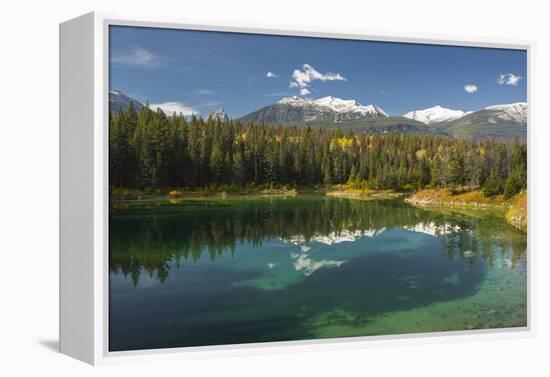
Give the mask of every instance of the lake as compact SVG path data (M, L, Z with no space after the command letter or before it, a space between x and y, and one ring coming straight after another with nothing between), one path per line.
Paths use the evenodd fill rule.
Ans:
M527 325L526 234L507 224L502 217L483 211L451 213L414 208L400 199L370 201L312 195L248 197L129 202L110 202L110 242L109 351L243 343L495 328L523 327Z

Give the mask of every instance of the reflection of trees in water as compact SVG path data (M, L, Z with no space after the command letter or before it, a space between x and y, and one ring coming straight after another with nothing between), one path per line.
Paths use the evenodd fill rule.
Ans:
M470 225L470 229L464 228L452 233L446 234L442 241L445 242L448 257L452 259L458 258L470 264L474 263L477 258L481 258L486 264L493 265L497 253L502 253L506 258L509 268L515 268L520 260L525 255L526 245L525 235L513 229L501 220L488 218L476 220L464 218L460 220Z
M293 199L267 198L262 200L214 201L194 202L171 206L167 205L122 209L112 208L110 227L110 269L112 273L121 272L136 284L142 272L163 282L169 275L169 262L174 261L178 267L181 259L197 261L206 255L213 261L224 252L234 254L237 244L246 242L259 248L265 239L290 240L298 236L308 242L319 237L353 233L369 234L387 228L403 227L410 230L427 223L435 236L440 236L445 244L449 258L460 258L472 264L479 257L492 264L495 251L510 253L510 264L514 267L519 257L524 254L526 246L525 236L515 231L502 220L492 217L478 219L464 216L450 216L405 205L397 201L364 201L329 198L299 198Z

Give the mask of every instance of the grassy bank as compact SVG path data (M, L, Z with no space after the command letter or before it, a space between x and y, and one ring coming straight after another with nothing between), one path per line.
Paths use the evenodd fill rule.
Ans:
M325 194L328 196L349 198L353 199L372 200L391 199L399 197L404 195L403 193L397 192L393 190L383 190L363 189L351 188L346 185L336 185L327 189Z
M298 194L298 189L295 187L283 186L279 187L268 185L248 185L244 186L230 185L215 185L207 187L193 189L179 188L140 189L136 189L123 187L110 187L110 200L116 201L119 200L141 200L164 199L177 199L186 198L209 197L243 196L250 195L284 195L289 196Z
M422 190L415 193L406 199L407 202L414 205L425 206L444 206L451 207L484 208L496 207L504 205L506 202L501 194L492 197L488 197L480 190L466 190L454 193L447 189L428 189L426 190Z
M166 199L176 199L206 197L252 196L259 195L280 195L291 196L299 194L318 194L337 197L368 200L397 198L405 194L391 190L384 190L362 189L352 188L347 185L319 186L288 186L254 185L239 186L233 185L220 185L194 189L176 188L168 188L152 190L150 189L133 189L122 187L112 187L110 190L110 200L116 201L119 200L143 200Z
M394 199L408 194L391 190L379 190L364 188L355 188L348 185L342 185L307 187L262 185L250 184L245 186L227 185L216 185L193 190L176 188L169 188L152 190L148 189L142 190L119 187L112 187L110 191L110 200L114 201L141 200L154 200L158 199L177 200L189 198L246 196L261 195L274 195L293 196L299 194L316 194L353 199L366 200L373 200ZM452 192L447 189L428 189L415 192L404 200L412 205L439 211L453 211L473 216L486 214L490 211L496 215L505 217L507 222L519 229L526 231L527 227L527 193L523 191L508 200L504 199L504 195L486 196L480 189L464 189L458 192Z
M451 210L461 212L466 211L470 212L479 211L491 211L505 217L508 223L524 231L527 231L527 194L524 190L511 198L506 200L503 195L487 196L479 189L469 189L458 192L452 192L447 189L430 189L416 192L404 200L410 204L425 208Z
M514 199L507 211L505 216L507 221L511 224L520 229L527 232L528 211L527 200L527 192L521 192L512 199Z

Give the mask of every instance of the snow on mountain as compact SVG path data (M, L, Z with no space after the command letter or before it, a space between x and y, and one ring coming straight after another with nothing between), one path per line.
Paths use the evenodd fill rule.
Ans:
M364 106L359 103L355 100L346 100L331 96L327 96L313 101L313 103L321 106L325 106L331 109L336 112L356 112L364 114L371 114L387 116L389 115L376 105L370 105Z
M296 106L304 106L312 103L312 101L298 96L294 96L290 97L286 97L277 102L281 104L286 104Z
M389 116L381 108L375 105L368 105L364 106L355 100L347 100L331 96L321 98L314 100L304 98L296 96L282 98L278 103L300 107L309 106L321 108L323 110L327 110L339 113L358 113L363 115L382 116Z
M465 112L461 110L454 110L445 108L438 105L427 109L411 111L403 115L403 117L419 121L428 124L432 123L445 122L456 120L470 114L475 113L472 111ZM496 124L500 121L508 121L520 123L525 123L527 120L527 103L522 102L507 104L489 106L483 109L494 113L488 122Z
M144 106L140 102L128 96L122 92L117 90L109 90L109 104L111 113L115 113L121 110L126 111L130 105L131 102L137 112Z
M506 104L489 106L483 109L495 112L495 116L501 120L518 122L519 123L525 123L527 119L527 103L523 102L517 102L519 103Z
M459 118L470 113L471 112L465 112L461 110L455 110L447 108L442 107L438 105L433 107L421 110L412 111L407 113L403 115L403 117L422 122L426 124L436 123L441 122L454 120Z
M208 118L218 119L222 122L228 121L230 119L223 108L221 108L211 112L208 114Z

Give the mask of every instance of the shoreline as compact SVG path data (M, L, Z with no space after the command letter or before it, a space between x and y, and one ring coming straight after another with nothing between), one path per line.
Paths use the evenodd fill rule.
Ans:
M327 196L334 197L338 197L351 199L368 200L380 200L393 199L401 197L408 194L404 192L397 192L393 190L353 189L348 188L336 187L326 191L325 194Z
M168 200L175 199L208 198L215 198L255 196L268 196L273 195L290 196L294 196L298 194L298 190L294 188L288 189L289 188L263 188L253 189L233 190L210 190L206 189L200 190L174 190L161 192L151 193L141 190L122 189L124 193L118 192L122 190L109 191L109 202L126 201Z
M459 212L464 211L475 211L478 213L490 211L505 218L506 222L518 229L527 232L527 222L528 218L527 209L527 191L522 191L507 200L501 195L490 197L485 196L479 189L472 189L459 193L454 194L450 193L448 189L427 189L418 191L407 198L405 198L405 202L411 205L428 210L443 210Z
M268 187L246 187L241 189L229 186L227 190L206 189L198 190L173 190L162 193L160 189L155 193L150 193L144 190L117 189L110 193L109 201L114 203L118 202L139 201L153 201L164 200L176 202L188 199L215 198L219 199L258 196L278 196L317 195L358 200L385 200L405 197L404 202L410 205L428 210L443 211L486 213L491 212L506 219L509 224L525 232L527 231L527 193L522 191L506 201L502 195L487 197L477 188L472 188L453 194L447 189L426 189L413 192L399 192L392 190L362 189L354 189L339 185L329 187L282 187L278 188Z
M289 188L281 188L255 189L233 190L229 191L221 190L173 190L164 194L160 193L148 193L144 191L136 190L127 190L128 192L124 194L109 192L109 202L144 201L169 200L178 200L208 198L231 198L261 196L286 196L309 195L320 195L352 199L369 200L378 200L393 199L412 194L409 192L399 192L392 190L380 190L372 189L362 190L337 187L302 187L287 189Z

